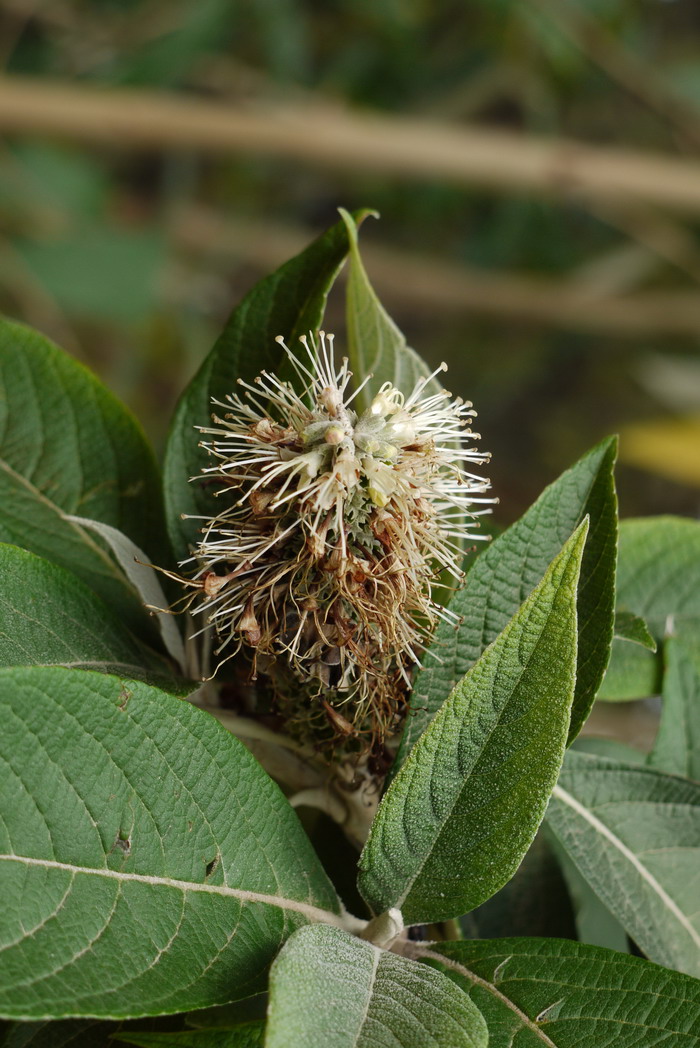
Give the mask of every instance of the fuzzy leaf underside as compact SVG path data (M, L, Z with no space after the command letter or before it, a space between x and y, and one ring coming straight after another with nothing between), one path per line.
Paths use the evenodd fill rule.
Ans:
M576 657L576 592L587 527L584 521L554 560L540 583L501 634L450 695L419 740L380 804L360 861L358 887L375 914L393 908L400 909L407 924L448 919L462 915L488 899L514 875L539 826L564 755L574 688Z
M700 886L700 785L641 766L573 752L566 759L547 814L547 824L586 880L631 937L651 960L696 976L700 975L700 914L697 903Z
M298 930L285 945L272 967L266 1048L288 1048L291 1044L310 1048L375 1048L379 1045L393 1045L410 1048L486 1048L488 1039L485 1023L476 1006L443 975L328 926L318 925Z
M279 947L294 929L310 920L337 921L338 900L288 802L245 748L205 712L147 685L87 671L34 667L0 671L1 760L0 791L0 949L1 953L0 1016L24 1020L68 1017L135 1018L221 1004L254 991Z

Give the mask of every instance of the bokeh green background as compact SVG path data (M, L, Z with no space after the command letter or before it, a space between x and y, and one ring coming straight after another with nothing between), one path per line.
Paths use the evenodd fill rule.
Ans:
M211 344L230 309L254 282L337 218L337 206L377 208L382 218L363 227L362 242L375 286L413 346L431 362L449 362L449 388L475 402L503 524L513 519L560 470L609 432L622 431L621 508L624 515L669 512L697 515L700 499L700 310L679 326L673 296L687 305L700 290L699 217L641 201L586 201L565 192L446 183L438 174L403 177L366 165L320 165L312 158L139 144L126 140L87 141L75 135L0 128L0 309L41 329L92 366L135 410L160 446L175 399ZM694 164L700 147L700 6L693 0L341 0L321 4L294 0L0 0L0 60L3 76L51 89L57 81L98 93L104 84L130 92L125 105L179 93L233 108L263 104L309 109L308 136L323 135L334 106L362 117L375 112L463 129L486 127L519 134L523 143L540 136L636 150L643 158L661 154ZM412 294L401 278L404 260L449 267L458 291L445 298ZM633 312L640 295L666 302L651 325L606 323L611 301ZM341 291L330 306L328 327L343 335ZM561 315L559 296L575 293L586 306ZM474 281L493 280L489 307L474 295ZM417 137L416 153L429 148Z

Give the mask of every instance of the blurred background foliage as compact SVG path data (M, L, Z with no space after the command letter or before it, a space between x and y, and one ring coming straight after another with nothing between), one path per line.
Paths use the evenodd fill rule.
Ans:
M640 173L662 155L700 174L700 4L693 0L373 0L133 0L0 0L0 310L34 325L92 366L132 406L157 444L161 444L174 400L215 338L229 310L253 283L337 219L337 207L376 207L383 218L363 226L362 243L370 278L412 345L431 362L448 361L450 389L475 401L484 445L494 453L491 475L503 524L513 520L557 473L608 432L622 431L621 508L625 515L667 512L697 515L700 498L700 208L665 206L660 196L568 192L565 176L534 187L525 175L528 142L545 140L635 151L625 162ZM302 114L308 148L193 148L189 135L160 140L158 102L183 97L265 118L266 106ZM2 98L11 88L43 90L48 101L63 84L102 100L105 85L122 92L120 106L143 126L152 121L153 142L125 134L100 136L22 118L16 106L3 119ZM391 171L372 154L320 162L312 145L328 140L347 113L362 121L380 113L388 120L418 119L427 136L415 133L416 171ZM508 180L449 179L429 162L432 126L463 134L483 127L508 133ZM342 294L332 301L327 327L342 333Z

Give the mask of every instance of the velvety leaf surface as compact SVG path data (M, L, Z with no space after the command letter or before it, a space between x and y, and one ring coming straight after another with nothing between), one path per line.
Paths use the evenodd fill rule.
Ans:
M407 345L406 338L383 307L371 285L360 255L356 222L345 210L339 209L347 228L350 245L349 270L346 297L347 354L358 386L369 375L373 376L356 398L359 412L366 409L384 382L389 382L407 396L411 393L418 380L429 375L430 370L418 354ZM440 391L441 385L435 378L426 388L426 396Z
M285 945L272 967L266 1048L290 1048L291 1044L312 1048L377 1048L384 1045L405 1048L486 1048L488 1038L485 1023L477 1008L445 976L331 927L318 925L297 931Z
M144 639L157 641L157 631L143 607L136 591L130 584L114 560L83 528L72 522L62 510L39 491L25 478L0 460L0 542L17 545L51 561L76 575L100 597L127 626Z
M153 556L163 553L164 533L158 470L151 450L139 425L126 408L84 367L36 331L0 317L0 460L30 483L32 487L62 511L100 520L119 528Z
M284 351L274 340L281 334L292 350L300 336L317 330L322 321L327 296L348 251L348 239L345 224L340 222L305 250L255 286L232 313L221 335L178 403L169 434L164 465L164 490L169 532L177 558L183 559L197 534L198 520L181 520L181 514L202 514L209 516L216 512L216 504L210 491L202 481L188 482L199 474L206 463L206 453L198 446L200 437L195 427L209 425L212 409L211 398L223 399L226 394L236 391L238 378L251 382L264 369L278 372L285 359Z
M460 985L484 1014L489 1030L489 1048L697 1048L700 1044L700 982L685 975L661 968L644 960L597 947L563 940L502 939L498 940L455 942L432 946L436 958L442 954L448 965L440 968Z
M79 1016L126 1018L221 1004L259 990L258 981L287 935L308 920L335 920L339 903L293 812L283 796L243 745L206 713L146 685L86 671L48 668L0 670L0 761L0 949L2 953L0 1015L19 1019Z
M440 624L431 647L441 662L426 656L425 667L416 677L412 701L394 771L398 770L406 755L453 688L502 630L537 583L565 541L587 514L590 518L590 529L582 564L578 600L579 649L575 698L569 740L575 737L586 718L607 664L613 628L617 513L613 474L617 442L609 440L602 442L547 488L524 516L483 550L469 571L465 587L452 600L451 607L463 620L457 631L449 624Z
M589 884L646 955L658 963L696 975L700 975L700 785L637 765L629 765L574 752L568 754L546 818L549 826Z
M624 929L596 894L552 833L548 832L546 820L543 827L555 850L561 873L567 884L575 915L575 931L573 935L569 933L562 937L576 939L581 942L610 949L623 953L631 953L630 941Z
M663 701L660 728L654 747L649 759L651 765L663 771L700 781L700 643L694 648L677 638L670 638L665 645L666 668L663 683Z
M669 635L691 638L700 636L700 522L682 517L661 516L648 518L625 520L620 526L617 591L617 607L642 617L657 642ZM615 640L611 660L599 697L617 701L657 694L661 686L662 658L624 641Z
M557 556L540 583L502 633L450 695L416 745L381 802L360 860L359 889L376 914L397 907L408 925L461 916L493 895L515 873L539 826L563 759L573 696L576 660L576 591L587 526L584 521Z
M19 666L56 664L89 667L106 672L139 673L139 669L147 669L164 674L168 668L166 661L147 649L133 637L104 603L74 575L59 566L15 546L0 544L0 666Z

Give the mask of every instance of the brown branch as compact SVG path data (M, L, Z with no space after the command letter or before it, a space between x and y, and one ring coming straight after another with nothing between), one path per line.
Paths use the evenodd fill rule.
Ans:
M491 273L433 258L364 243L363 256L372 280L383 298L402 307L481 315L509 321L524 320L568 329L635 337L652 334L697 335L700 331L700 298L695 291L646 291L612 296L576 283L517 274ZM218 214L202 209L190 209L174 218L171 233L179 248L252 264L266 272L301 250L313 236L309 230L241 220L224 222Z
M597 147L560 139L550 140L500 131L455 126L413 118L354 112L328 104L300 105L238 105L133 89L114 89L7 77L0 79L0 129L13 133L54 135L126 148L163 149L191 149L207 152L277 156L346 171L368 171L406 179L425 179L486 187L492 191L513 190L555 193L581 200L643 201L695 214L700 213L700 162L653 154Z

